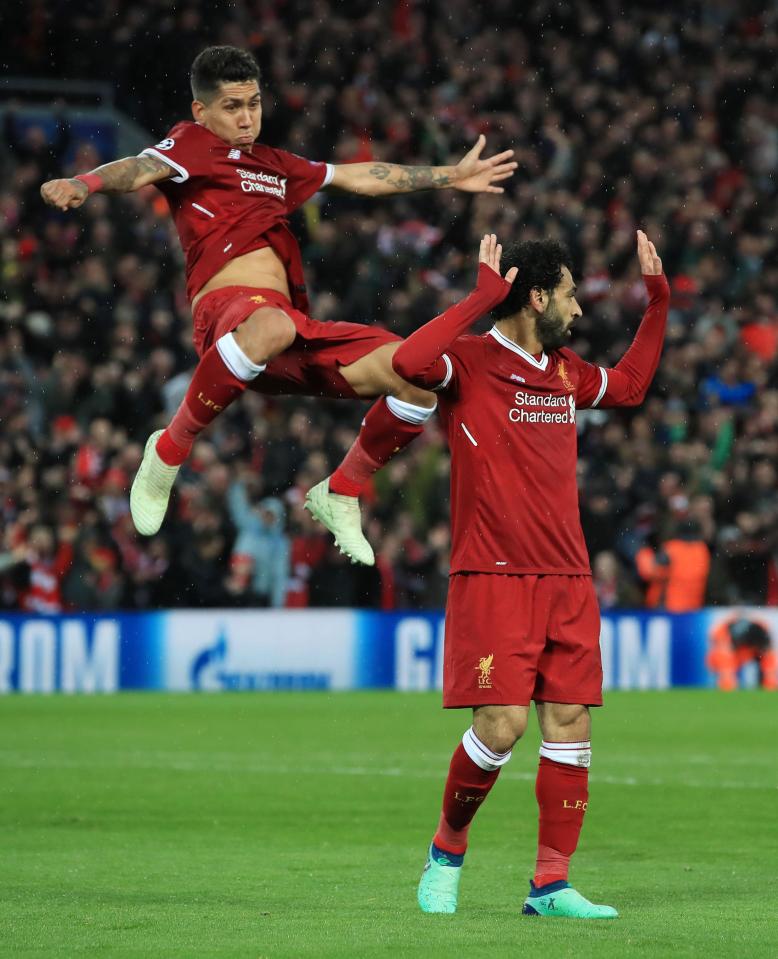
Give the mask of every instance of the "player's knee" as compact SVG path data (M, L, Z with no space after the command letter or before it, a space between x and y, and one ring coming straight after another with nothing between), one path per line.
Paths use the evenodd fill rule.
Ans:
M419 388L402 380L400 384L396 389L392 391L392 396L399 401L424 409L434 410L437 404L437 400L434 393Z
M475 731L475 727L471 726L464 734L462 740L462 746L469 757L477 766L486 771L493 771L498 770L510 761L512 753L511 747L499 750L488 745Z
M254 312L237 328L234 335L238 344L251 361L258 364L266 363L290 347L296 336L296 328L288 315L280 309L264 308Z
M433 397L433 403L432 407L423 406L399 399L393 395L387 395L386 400L386 405L390 412L399 420L422 429L432 417L436 411L437 405Z
M517 733L511 728L506 726L493 728L485 736L484 741L494 753L503 754L511 751L516 743L521 738L521 733Z
M501 754L509 752L525 732L527 723L526 710L518 707L483 707L475 711L473 728L478 738L496 753Z

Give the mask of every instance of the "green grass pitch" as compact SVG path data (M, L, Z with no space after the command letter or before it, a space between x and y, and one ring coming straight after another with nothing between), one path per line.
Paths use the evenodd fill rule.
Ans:
M606 924L520 917L534 855L536 816L533 787L539 733L534 723L473 825L457 916L425 916L416 909L415 887L438 813L448 758L469 719L467 712L442 712L438 695L389 693L180 695L128 694L110 697L0 697L0 956L275 957L552 957L778 957L778 752L778 696L756 692L727 695L707 690L610 694L595 716L590 808L571 878L586 896L618 906L623 918Z

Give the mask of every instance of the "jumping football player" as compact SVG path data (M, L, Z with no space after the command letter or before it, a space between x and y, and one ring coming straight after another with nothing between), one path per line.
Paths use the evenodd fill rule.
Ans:
M392 369L391 358L400 337L377 327L341 322L319 322L309 317L300 250L287 224L286 216L327 185L370 197L450 187L468 192L503 192L496 184L513 174L512 150L482 160L483 136L456 166L410 167L374 162L339 165L316 162L257 143L262 117L258 65L251 54L233 47L209 47L196 57L191 72L193 122L178 122L161 142L134 157L117 160L76 178L47 181L40 190L47 203L64 210L80 206L92 192L130 192L154 183L168 201L186 258L187 290L193 309L195 346L200 359L184 401L166 429L151 435L131 491L131 515L140 534L153 535L162 523L175 477L199 433L247 388L267 393L293 393L340 398L382 398L368 412L358 439L338 469L309 492L306 506L333 533L338 544L353 560L372 564L374 553L362 534L357 496L367 479L419 433L437 405L433 395L403 382Z
M576 414L584 408L638 405L644 398L661 356L670 290L653 244L638 231L638 256L650 302L631 347L613 370L586 363L566 346L574 320L581 315L567 251L555 241L530 241L509 246L504 254L505 280L500 275L501 249L493 235L482 239L476 291L409 336L393 355L396 373L421 388L436 389L451 452L452 558L446 617L443 702L446 708L473 707L473 722L451 759L441 814L418 890L418 903L425 913L455 913L470 824L525 730L531 701L535 702L542 738L535 792L540 812L536 868L523 911L531 915L601 919L618 916L614 908L591 903L568 884L568 865L578 841L588 803L588 774L591 752L590 706L602 705L598 609L578 510ZM465 335L471 324L491 310L497 321L483 336Z

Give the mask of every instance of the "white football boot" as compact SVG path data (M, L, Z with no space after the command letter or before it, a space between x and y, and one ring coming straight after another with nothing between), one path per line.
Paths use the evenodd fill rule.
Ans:
M156 451L156 443L164 430L158 430L149 437L145 446L143 459L131 488L130 499L131 516L136 529L141 535L150 536L156 534L160 528L166 512L172 488L180 467L165 464Z

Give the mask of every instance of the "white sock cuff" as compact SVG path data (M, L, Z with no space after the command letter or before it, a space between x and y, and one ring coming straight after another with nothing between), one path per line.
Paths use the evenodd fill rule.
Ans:
M483 744L474 732L472 726L463 735L462 744L469 758L484 771L493 771L505 765L511 759L512 751L502 754L496 753Z
M238 378L244 381L251 381L266 369L266 364L255 364L246 355L237 343L233 333L227 333L216 341L216 347L223 361L230 371Z
M398 399L392 396L386 396L386 403L390 411L399 419L414 425L421 425L427 422L435 412L437 404L430 408L421 407Z
M541 756L558 763L584 768L589 768L591 761L591 741L571 742L552 742L542 741L539 752Z

